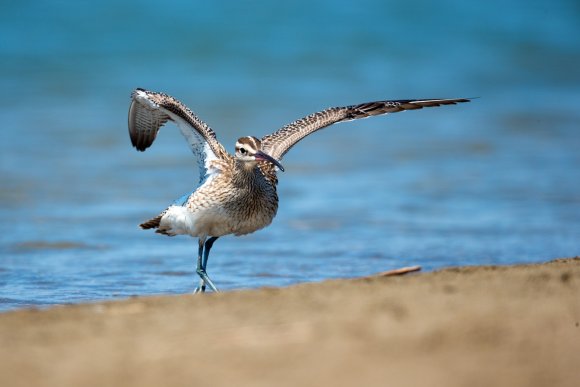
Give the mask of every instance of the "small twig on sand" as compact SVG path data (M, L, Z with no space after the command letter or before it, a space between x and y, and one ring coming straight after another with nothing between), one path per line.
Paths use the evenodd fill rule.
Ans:
M381 277L394 276L403 275L421 270L421 266L408 266L410 267L406 267L385 271L368 276L362 278L372 278Z

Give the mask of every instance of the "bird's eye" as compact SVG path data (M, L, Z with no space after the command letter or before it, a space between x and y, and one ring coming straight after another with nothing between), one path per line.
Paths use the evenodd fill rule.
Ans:
M240 150L239 150L242 155L246 154L247 152L245 148L240 148Z

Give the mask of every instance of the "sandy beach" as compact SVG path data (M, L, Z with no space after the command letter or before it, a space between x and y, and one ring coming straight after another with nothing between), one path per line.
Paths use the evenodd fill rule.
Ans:
M191 295L137 298L122 301L57 307L46 310L23 310L0 314L0 383L3 387L20 386L297 386L577 386L580 379L580 261L578 257L534 265L465 267L401 276L329 281L282 288L270 288L195 296Z

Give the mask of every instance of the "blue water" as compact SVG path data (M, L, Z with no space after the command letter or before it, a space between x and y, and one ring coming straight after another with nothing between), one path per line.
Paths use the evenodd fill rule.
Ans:
M388 98L481 97L469 104L416 111L337 125L306 139L283 159L287 171L280 175L280 210L272 226L249 236L220 238L213 249L208 269L216 284L226 290L360 276L407 265L420 265L426 270L456 265L535 262L580 254L580 10L579 1L356 1L300 1L286 2L161 2L155 1L47 2L3 2L0 6L0 257L0 310L127 297L134 295L187 293L195 287L194 263L197 241L187 237L166 238L136 227L194 186L197 167L175 126L164 127L153 147L143 154L131 148L125 124L130 93L136 86L167 92L181 99L211 125L229 150L241 135L264 135L295 119L322 108Z

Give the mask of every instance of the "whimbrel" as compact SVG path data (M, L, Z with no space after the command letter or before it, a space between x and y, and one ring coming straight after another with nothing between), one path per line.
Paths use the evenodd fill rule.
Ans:
M214 243L219 237L231 234L238 236L251 233L269 225L276 214L278 206L277 185L277 170L285 171L279 160L298 142L311 133L335 123L408 110L466 102L470 99L430 99L377 101L343 107L330 108L299 119L260 139L253 136L240 137L235 143L235 155L230 155L217 139L214 131L187 107L175 98L163 93L153 92L138 88L132 94L128 122L130 137L133 145L138 151L143 151L152 145L160 128L168 121L173 121L179 128L197 159L200 171L200 180L197 189L176 201L157 216L140 224L142 229L156 229L157 233L173 236L183 234L198 238L197 273L202 280L194 292L204 292L207 286L214 291L218 291L206 272L209 253Z

